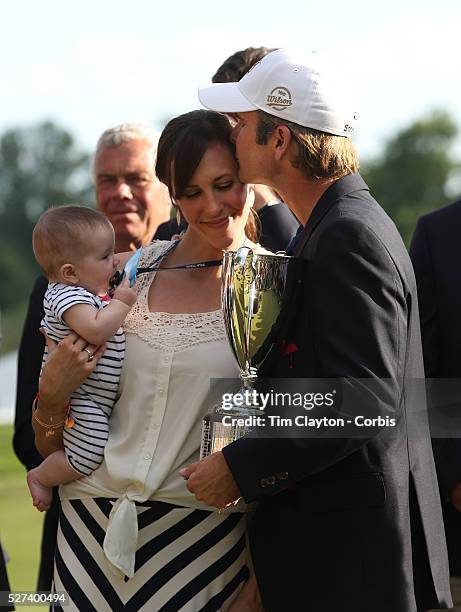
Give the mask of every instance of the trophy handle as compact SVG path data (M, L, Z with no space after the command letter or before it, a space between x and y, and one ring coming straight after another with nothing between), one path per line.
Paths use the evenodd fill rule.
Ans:
M246 255L244 265L244 295L247 299L244 302L246 313L246 317L244 333L245 345L245 358L244 371L241 372L241 377L243 381L248 380L255 377L256 372L251 373L251 341L252 323L254 312L256 298L255 285L256 269L254 263L254 253L250 248Z

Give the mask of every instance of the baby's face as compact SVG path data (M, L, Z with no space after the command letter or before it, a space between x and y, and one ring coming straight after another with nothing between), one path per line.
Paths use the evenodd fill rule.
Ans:
M110 278L118 264L118 261L114 254L114 233L112 228L101 227L86 238L87 254L74 266L79 279L79 285L83 287L95 295L103 295L108 290Z

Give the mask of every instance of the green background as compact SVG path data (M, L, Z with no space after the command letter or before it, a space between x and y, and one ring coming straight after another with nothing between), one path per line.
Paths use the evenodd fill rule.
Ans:
M37 578L41 535L43 515L34 508L27 488L25 468L21 465L13 452L11 444L13 429L13 425L0 425L0 447L1 451L0 472L0 535L2 545L10 558L7 568L11 591L35 591ZM48 610L47 606L18 606L17 610L25 612L31 611Z

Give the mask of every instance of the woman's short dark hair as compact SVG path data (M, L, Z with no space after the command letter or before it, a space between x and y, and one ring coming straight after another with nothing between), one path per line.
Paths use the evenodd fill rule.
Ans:
M160 181L168 187L172 199L174 200L182 197L184 190L190 181L208 147L213 143L222 143L234 152L234 147L230 140L231 126L226 117L213 111L205 110L196 110L174 118L167 123L159 139L156 164L156 174Z
M214 111L204 110L195 110L171 119L165 127L159 139L155 169L158 179L167 186L173 202L181 198L185 189L189 183L207 149L211 144L218 143L228 146L231 151L235 150L230 138L232 128L227 117ZM251 213L245 229L246 235L251 239L257 241L258 234L255 217Z

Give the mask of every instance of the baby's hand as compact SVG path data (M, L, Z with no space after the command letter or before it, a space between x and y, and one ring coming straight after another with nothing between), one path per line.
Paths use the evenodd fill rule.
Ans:
M113 298L117 299L121 301L125 304L130 307L136 302L137 296L135 285L130 288L129 284L129 280L126 276L121 283L114 292Z

